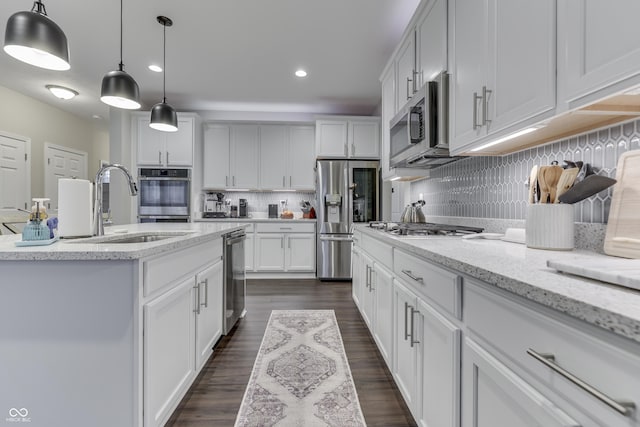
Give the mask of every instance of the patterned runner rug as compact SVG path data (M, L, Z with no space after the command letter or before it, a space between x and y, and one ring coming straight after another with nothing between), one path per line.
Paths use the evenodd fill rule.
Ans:
M271 314L234 427L310 427L320 426L343 427L366 427L365 423L333 310L274 310Z

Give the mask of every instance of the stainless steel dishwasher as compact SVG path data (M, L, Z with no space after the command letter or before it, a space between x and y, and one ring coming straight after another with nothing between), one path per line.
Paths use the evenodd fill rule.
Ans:
M238 230L223 236L224 244L224 275L225 279L224 294L225 306L224 333L228 334L238 320L245 315L246 278L245 273L245 252L244 243L246 239L246 235L244 230Z

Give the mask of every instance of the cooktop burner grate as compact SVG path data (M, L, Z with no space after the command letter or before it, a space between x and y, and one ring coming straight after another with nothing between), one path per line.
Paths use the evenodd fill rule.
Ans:
M383 231L402 236L449 236L475 233L479 233L483 231L483 228L444 224L430 223L401 223L379 222L371 222L369 226Z

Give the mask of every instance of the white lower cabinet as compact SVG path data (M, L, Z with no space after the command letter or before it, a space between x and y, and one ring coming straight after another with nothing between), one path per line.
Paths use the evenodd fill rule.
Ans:
M386 268L378 263L374 263L372 283L373 303L373 309L375 313L375 320L373 328L373 335L379 350L390 368L391 367L393 342L393 274Z
M393 284L394 294L393 298L395 316L394 325L394 353L392 375L411 412L415 415L415 410L418 406L417 392L418 393L417 347L419 340L416 335L415 320L417 308L417 298L415 294L394 279Z
M282 222L278 223L257 223L255 238L255 272L298 272L305 273L315 272L316 266L316 244L315 223L293 223Z
M356 305L361 311L362 309L361 303L363 291L364 283L363 277L361 273L361 253L360 249L356 245L356 238L354 233L354 245L352 246L351 257L352 262L351 266L352 270L352 297Z
M196 297L194 311L196 314L196 369L200 370L213 352L213 347L222 335L223 331L223 308L221 302L223 299L223 262L220 260L203 271L196 276L196 284L194 290Z
M315 233L299 233L297 234L289 234L285 236L286 243L285 258L285 271L315 271L315 263L316 259L315 252Z
M244 244L245 246L245 267L246 271L254 271L254 247L255 243L253 231L249 232L247 229L246 239Z
M360 273L364 279L364 288L361 297L361 313L364 320L370 331L373 333L375 312L375 294L372 274L374 262L372 258L367 254L363 252L361 255L361 269Z
M255 239L255 243L257 256L256 271L284 271L284 234L278 233L257 233Z
M573 419L553 402L535 389L471 339L467 338L464 345L463 368L464 375L463 382L463 427L503 427L526 426L557 427L578 427L582 425Z

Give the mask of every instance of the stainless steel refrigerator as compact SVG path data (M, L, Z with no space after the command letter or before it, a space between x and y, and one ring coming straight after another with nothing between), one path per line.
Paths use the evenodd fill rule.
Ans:
M317 252L317 277L321 280L351 280L352 223L375 221L379 219L379 162L362 160L318 160L316 166L316 212L318 221Z

